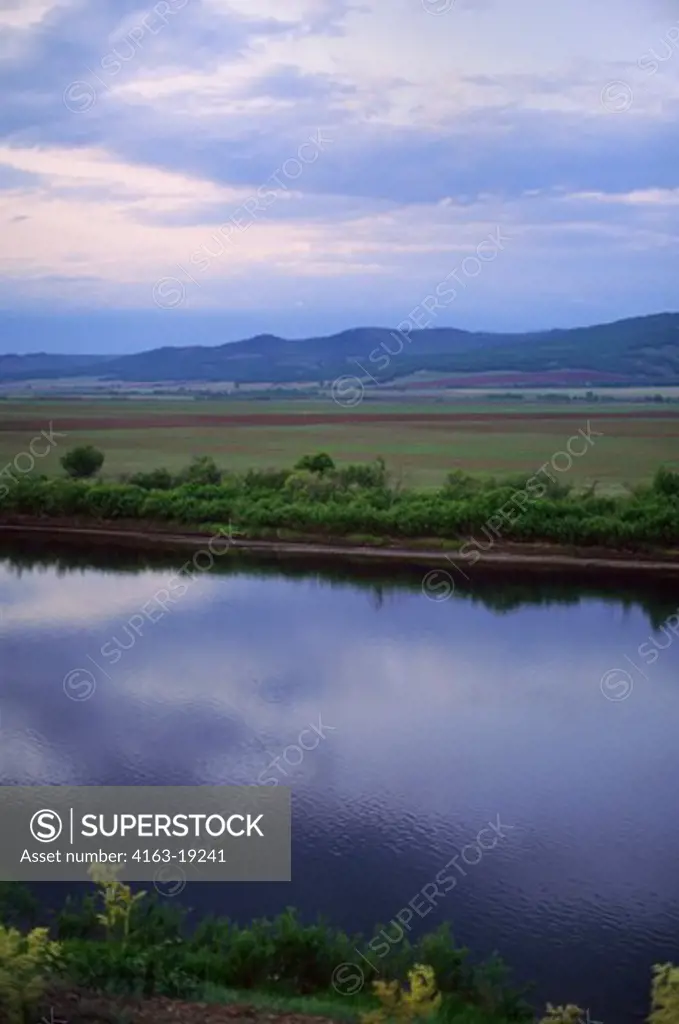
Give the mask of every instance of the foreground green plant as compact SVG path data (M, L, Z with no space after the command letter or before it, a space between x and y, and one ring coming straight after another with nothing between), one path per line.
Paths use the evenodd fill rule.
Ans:
M104 907L104 912L96 916L99 921L105 927L109 940L121 936L123 945L128 942L130 931L130 924L134 907L145 898L146 892L142 891L133 895L130 887L119 880L117 876L119 869L105 865L93 864L89 870L90 876L99 887L101 897Z
M216 990L242 990L284 997L339 998L331 982L337 965L352 961L364 940L322 923L303 924L292 908L272 919L256 919L244 927L226 918L209 917L201 920L192 932L185 927L184 910L149 894L121 892L119 883L93 872L109 908L99 915L86 895L77 905L73 900L57 918L58 935L64 949L65 975L80 987L120 994L197 998L207 985ZM379 962L388 979L406 978L412 970L417 973L412 993L422 992L422 973L417 965L427 963L436 974L440 993L462 999L462 1007L476 1005L481 1013L492 1007L497 1012L494 1021L522 1021L531 1016L521 998L506 985L506 968L500 980L495 960L473 967L465 963L469 951L457 947L447 924L420 939L414 947L405 939ZM354 1003L356 1015L370 997L369 986L361 993L340 1000L345 1008ZM377 975L366 976L368 986ZM127 915L123 926L122 907Z
M337 967L355 962L356 950L367 945L360 935L350 936L321 922L303 925L292 908L273 919L257 919L244 927L226 918L205 917L192 932L185 927L188 909L142 892L134 893L109 870L92 873L105 909L99 913L91 894L69 902L56 918L56 942L49 940L47 928L38 928L24 936L17 929L0 926L0 1021L4 1024L35 1024L34 1010L58 973L63 985L118 996L159 996L205 1002L243 1003L332 1017L329 1007L339 1005L338 1017L361 1017L361 1024L406 1024L427 1020L448 1024L525 1024L537 1018L521 994L509 988L506 967L496 956L477 966L467 962L468 951L456 945L448 924L410 944L407 936L380 958L380 978L363 965L367 984L353 995L341 995L333 984ZM669 963L654 966L649 1024L679 1024L679 968ZM575 1005L548 1005L538 1024L586 1024L587 1012ZM9 907L24 905L23 887L15 884L2 897Z
M379 1009L361 1015L361 1024L389 1024L394 1021L407 1023L423 1018L433 1018L439 1011L442 1000L441 994L437 989L435 974L432 966L416 964L408 973L408 987L403 987L396 981L387 981L379 980L372 983L374 991L381 1004Z
M519 477L502 480L476 478L456 471L438 491L412 491L392 482L383 461L337 467L325 453L302 458L295 469L222 473L209 458L198 459L176 477L164 470L138 475L126 483L21 477L7 492L0 507L2 515L60 518L101 523L121 521L200 530L234 521L247 537L343 538L358 535L412 543L440 539L459 542L459 557L473 565L483 554L501 543L547 543L634 550L676 547L679 516L679 474L660 468L652 484L616 497L599 496L591 489L578 495L559 480Z
M548 1002L545 1015L538 1024L584 1024L585 1015L585 1011L576 1005L572 1004L565 1006L554 1006Z
M24 937L17 929L0 926L0 1019L6 1024L28 1024L29 1014L33 1013L43 996L49 974L58 966L59 948L57 944L49 940L47 928L36 928Z
M651 993L651 1012L648 1019L649 1024L679 1024L679 968L669 963L655 965L653 969L653 977Z

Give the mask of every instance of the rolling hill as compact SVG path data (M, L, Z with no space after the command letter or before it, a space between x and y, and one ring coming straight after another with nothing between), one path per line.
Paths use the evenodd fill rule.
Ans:
M78 356L38 354L0 356L0 381L91 376L109 380L144 382L208 381L265 382L277 383L326 381L350 374L384 383L423 370L443 375L507 373L548 375L558 385L557 371L567 371L566 377L590 378L598 383L655 384L679 384L679 313L665 313L588 327L517 334L471 332L448 328L416 330L406 337L386 328L355 328L331 336L294 340L265 335L215 346L162 347L124 356Z

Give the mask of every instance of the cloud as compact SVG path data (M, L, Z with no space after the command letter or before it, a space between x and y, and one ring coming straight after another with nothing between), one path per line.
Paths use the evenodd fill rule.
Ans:
M216 254L187 292L188 309L234 309L255 317L265 286L269 307L284 311L278 334L300 319L289 310L302 308L317 320L360 309L362 322L374 320L370 309L402 318L394 298L441 279L449 264L499 223L514 235L503 267L478 285L453 316L487 318L489 301L511 321L537 324L543 308L566 324L573 316L570 295L588 294L606 259L606 280L581 313L616 319L622 292L637 312L651 312L670 292L667 256L675 252L677 236L679 58L672 50L654 75L644 69L642 57L667 36L672 24L662 3L650 11L637 0L606 1L597 8L581 0L568 12L518 1L512 13L495 4L458 4L443 17L433 17L411 0L291 0L283 7L272 0L168 0L140 7L137 0L103 0L95 8L81 0L32 0L0 11L0 32L6 55L0 69L4 101L0 121L0 302L6 306L53 300L65 307L153 306L153 285L162 275L196 274L192 258L207 246ZM297 171L300 149L319 130L332 142ZM533 282L560 296L558 305L542 305ZM531 28L531 42L519 27L524 17ZM263 190L273 198L252 210Z
M71 574L43 577L38 572L23 573L20 597L9 605L3 615L3 629L9 634L24 634L27 629L52 631L57 626L60 631L96 629L107 640L112 629L122 630L123 626L169 582L174 573L168 572L164 577L136 576L119 578L114 588L107 577L87 579L80 575ZM212 582L209 578L197 575L194 582L187 583L187 591L176 601L187 609L194 607L209 599ZM0 564L0 591L12 591L12 573ZM147 631L153 629L153 624L147 624Z

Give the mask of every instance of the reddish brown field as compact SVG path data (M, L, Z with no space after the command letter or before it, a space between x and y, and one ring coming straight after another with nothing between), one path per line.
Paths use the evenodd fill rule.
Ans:
M512 386L527 388L551 386L587 387L594 384L607 384L630 385L635 382L627 376L594 371L568 370L534 373L507 372L470 374L438 378L425 381L410 381L401 385L405 388L414 389L449 387L454 388L482 387L491 388Z
M551 412L547 414L455 412L392 412L358 413L348 409L340 413L304 413L196 414L183 414L147 416L123 415L116 417L59 417L53 420L55 428L61 431L151 430L241 427L259 427L281 428L304 426L403 423L433 424L438 428L459 427L467 425L492 426L493 430L523 432L527 429L540 429L583 423L583 413L579 411ZM637 413L606 411L591 413L590 418L600 421L615 421L622 425L628 422L635 437L640 435L635 426L640 420L666 420L671 434L679 433L679 417L672 417L665 412L642 409ZM44 419L16 417L0 421L0 431L41 431L45 425Z

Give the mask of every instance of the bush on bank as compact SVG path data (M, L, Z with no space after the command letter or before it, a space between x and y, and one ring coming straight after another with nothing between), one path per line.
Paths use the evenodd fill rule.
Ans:
M49 940L47 928L37 928L24 935L18 929L0 924L0 1019L7 1024L26 1024L30 1013L40 1001L44 994L46 980L50 972L58 966L58 945Z
M661 467L650 484L618 496L597 496L594 488L578 494L558 479L530 477L478 479L459 472L451 473L443 487L433 491L408 490L392 480L382 459L366 464L337 467L325 453L300 460L295 469L221 473L209 458L196 460L177 477L162 468L124 482L109 482L24 477L17 480L0 504L0 514L86 519L98 522L133 521L188 527L233 522L245 536L266 536L278 530L313 536L341 537L360 534L406 541L423 537L462 541L462 554L471 562L500 542L550 542L555 544L635 549L672 546L679 534L679 474Z
M497 957L477 966L470 963L467 949L457 947L447 924L411 943L406 935L389 947L389 952L378 960L379 976L357 952L369 946L361 936L350 936L323 923L303 924L291 908L272 920L259 919L244 927L224 918L206 917L192 932L185 926L189 910L149 893L136 893L106 872L93 872L99 891L67 902L51 923L52 939L46 927L35 928L24 936L14 925L18 917L37 914L37 907L21 885L7 884L0 890L0 919L10 922L0 926L0 1019L10 1024L30 1024L50 989L75 987L105 994L204 1000L205 995L239 991L240 1001L247 1001L247 991L284 997L319 996L342 1003L343 1015L350 1009L365 1024L414 1024L418 1020L440 1021L444 1024L519 1024L537 1019L521 994L507 987L507 969ZM674 1024L679 1018L679 968L669 963L653 967L649 1024ZM585 1011L574 1005L548 1006L539 1024L582 1024ZM384 928L374 938L384 938Z
M62 921L58 928L66 975L77 985L99 990L181 998L197 998L206 985L222 989L253 990L287 996L333 995L363 1006L377 977L357 952L368 948L362 936L351 936L320 921L314 924L303 924L292 908L272 919L258 919L243 927L228 919L213 917L201 920L192 933L186 930L181 914L152 899L134 916L128 942L103 937L99 928L86 929L78 936L65 937ZM528 1020L531 1015L520 995L507 986L507 970L496 958L478 966L470 963L467 950L456 946L448 927L444 927L411 944L406 937L376 964L383 978L400 979L419 962L432 964L441 993L510 1021ZM336 973L342 964L360 967L362 975Z
M458 1012L473 1012L479 1024L505 1024L530 1020L534 1016L520 994L507 985L507 969L496 957L480 965L469 962L469 951L456 945L448 925L411 942L403 932L397 942L394 927L388 929L394 940L387 953L376 960L379 976L361 957L359 951L368 950L368 941L360 935L352 936L321 921L310 925L302 922L292 908L272 919L258 919L244 927L226 918L212 916L201 920L192 930L187 925L189 910L155 894L133 895L125 885L100 879L98 891L77 899L70 898L50 922L54 938L51 974L44 960L37 961L33 973L36 994L59 977L68 986L115 995L163 996L180 999L200 999L206 990L267 992L280 997L324 996L340 1002L345 1010L352 1007L356 1014L380 1005L373 988L373 981L407 981L409 973L424 963L433 974L442 1000L439 1016L458 1021ZM21 886L7 887L0 902L0 919L15 918L27 907L16 895ZM0 980L10 967L0 943ZM0 981L0 1020L3 1007L3 989ZM375 939L384 931L378 926Z

